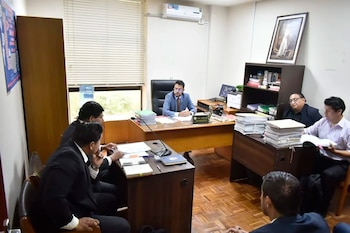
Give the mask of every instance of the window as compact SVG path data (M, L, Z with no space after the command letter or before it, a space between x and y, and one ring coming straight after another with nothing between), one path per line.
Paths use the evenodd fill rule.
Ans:
M80 107L80 96L78 90L80 85L87 84L95 87L94 100L100 103L105 108L105 115L114 114L127 114L131 111L139 110L141 107L141 88L143 84L144 76L144 4L143 0L64 0L64 24L66 67L67 84L69 91L69 96L70 116L76 116ZM125 106L136 109L129 109L125 112Z

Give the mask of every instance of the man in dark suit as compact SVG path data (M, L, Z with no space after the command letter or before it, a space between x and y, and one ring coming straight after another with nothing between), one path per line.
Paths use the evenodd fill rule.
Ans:
M117 197L119 201L118 206L124 206L126 203L126 180L120 167L116 165L116 161L124 155L117 149L117 145L114 143L109 143L106 145L101 145L101 149L107 150L110 155L109 156L105 156L101 165L99 174L97 178L100 181L94 182L94 192L105 192L114 193ZM71 139L76 128L80 124L86 122L99 122L102 126L104 122L103 117L103 113L104 109L100 104L94 101L89 101L84 103L80 109L77 120L71 123L68 127L63 134L61 138L61 145L65 143Z
M96 176L103 159L99 156L101 135L103 130L101 124L94 122L78 124L71 140L61 146L52 154L41 175L41 179L40 183L33 215L34 217L33 222L39 232L51 233L60 231L60 229L70 230L74 229L79 230L92 230L92 227L100 227L103 233L130 233L130 225L125 219L118 217L112 215L114 211L108 195L97 199L92 190L92 185L91 176ZM87 162L91 162L91 166L86 165Z
M302 215L298 214L300 203L300 192L298 179L289 173L280 171L273 171L263 177L263 182L261 186L261 195L260 200L263 213L269 217L272 222L250 232L253 233L309 233L329 233L330 229L324 219L317 213L306 213ZM237 233L246 233L248 232L237 226L230 229L226 232Z
M289 102L289 107L286 108L283 113L282 118L283 119L292 119L296 121L300 122L304 124L308 127L312 125L317 121L322 118L321 113L320 115L319 110L306 104L306 100L303 94L301 93L295 93L290 95Z

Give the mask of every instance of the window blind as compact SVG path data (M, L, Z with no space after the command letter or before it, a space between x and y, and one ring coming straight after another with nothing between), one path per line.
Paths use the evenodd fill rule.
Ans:
M83 84L90 84L96 86L127 86L140 85L143 83L144 71L144 35L143 12L144 4L142 0L64 0L64 24L65 46L67 85L71 87Z

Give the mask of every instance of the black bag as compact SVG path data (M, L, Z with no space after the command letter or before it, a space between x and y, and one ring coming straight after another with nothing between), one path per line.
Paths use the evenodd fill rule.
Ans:
M300 182L301 200L301 204L300 213L315 212L322 214L321 210L323 195L321 180L321 178L320 174L313 174L309 176L304 176L302 177Z

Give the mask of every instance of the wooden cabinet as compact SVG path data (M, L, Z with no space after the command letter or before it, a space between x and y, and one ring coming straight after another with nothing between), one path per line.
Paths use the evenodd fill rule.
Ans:
M17 29L19 55L20 61L22 83L23 101L25 116L28 150L29 154L36 150L45 164L51 154L59 145L61 136L68 124L67 90L66 81L64 48L62 19L54 19L18 16L16 25Z
M299 65L273 64L246 63L245 67L244 80L244 88L242 98L241 108L245 110L248 104L259 103L266 105L272 105L277 106L278 104L288 102L290 94L295 93L300 93L301 91L304 73L305 66ZM251 78L257 77L259 73L263 76L265 72L270 73L271 81L262 85L255 85L251 82L249 82Z

